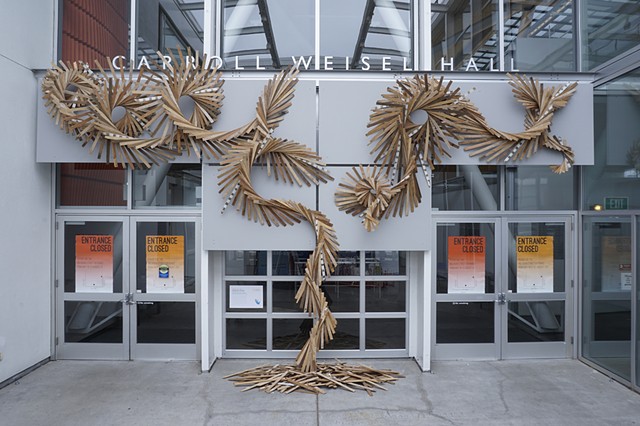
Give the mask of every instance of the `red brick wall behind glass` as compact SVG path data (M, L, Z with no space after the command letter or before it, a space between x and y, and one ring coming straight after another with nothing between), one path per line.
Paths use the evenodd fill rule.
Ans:
M61 60L72 61L80 60L88 63L94 68L94 60L99 60L102 66L109 66L105 57L114 57L120 55L128 56L129 42L129 32L130 0L63 0L62 21Z

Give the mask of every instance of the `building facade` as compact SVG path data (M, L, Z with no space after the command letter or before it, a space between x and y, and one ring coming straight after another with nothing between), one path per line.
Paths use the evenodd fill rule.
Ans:
M302 346L313 323L294 301L306 262L315 244L314 232L304 224L272 228L246 219L219 194L220 159L189 153L149 168L113 166L63 131L48 115L40 84L53 61L82 61L108 74L160 68L184 54L201 53L222 70L224 101L213 131L237 129L256 115L255 106L270 78L290 65L300 69L293 102L273 137L296 141L319 154L333 180L309 186L274 180L266 167L255 167L251 175L257 191L275 199L291 199L322 212L332 221L341 247L336 269L321 288L339 324L335 337L320 353L319 357L413 357L425 372L433 359L578 358L637 390L640 384L640 290L637 279L640 194L640 141L638 90L640 5L630 0L408 0L404 1L260 0L108 0L50 0L33 7L10 1L2 19L8 35L0 44L3 98L0 104L5 143L11 159L3 169L6 184L3 200L6 281L0 286L0 383L45 359L198 360L204 372L220 357L293 358ZM334 197L355 167L381 164L370 152L368 126L373 108L400 81L424 74L448 82L478 108L493 129L520 133L526 114L512 92L509 74L527 75L552 88L577 83L571 100L554 114L551 131L573 148L573 167L558 175L551 170L563 157L544 148L522 160L488 161L452 147L432 169L417 172L422 201L411 214L383 219L374 233L364 229L359 218L340 212ZM411 114L411 121L426 124L429 115ZM188 99L180 99L180 109L194 110ZM123 113L115 107L110 118L117 121Z

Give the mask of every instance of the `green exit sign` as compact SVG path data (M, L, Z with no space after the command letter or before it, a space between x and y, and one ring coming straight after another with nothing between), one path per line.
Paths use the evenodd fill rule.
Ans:
M604 210L628 210L628 201L629 201L628 197L604 197Z

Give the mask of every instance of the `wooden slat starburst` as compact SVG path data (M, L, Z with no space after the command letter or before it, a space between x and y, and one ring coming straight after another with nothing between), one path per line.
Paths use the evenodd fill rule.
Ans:
M186 58L180 51L178 59L171 55L169 61L162 56L163 64L158 64L158 71L152 71L144 67L138 71L125 72L123 63L117 72L111 65L107 74L96 61L100 73L93 73L86 64L78 62L68 64L63 62L49 70L45 76L42 85L43 95L48 112L60 127L72 134L93 152L97 151L97 156L115 164L149 167L153 164L165 162L193 149L198 155L202 152L217 159L224 150L226 142L199 139L200 132L211 133L210 129L220 111L223 96L221 74L209 66L205 56L201 61L197 53L193 61L188 50ZM188 118L181 110L179 103L182 97L189 97L194 103L194 111ZM122 118L114 119L114 112L118 109L124 110Z

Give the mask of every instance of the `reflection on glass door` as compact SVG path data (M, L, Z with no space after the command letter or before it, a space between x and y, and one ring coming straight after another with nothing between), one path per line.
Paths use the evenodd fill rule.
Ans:
M571 236L570 217L548 220L538 218L491 218L481 222L441 222L437 224L435 318L435 359L492 359L538 357L565 357L570 355L566 320L571 307L567 300L566 284L571 273L569 258Z
M58 259L57 270L57 358L65 359L196 359L196 225L195 221L155 221L117 217L65 218L59 217L57 244Z
M631 334L632 330L631 309L632 270L631 265L632 254L631 249L631 218L601 217L584 217L583 260L583 280L584 284L583 305L582 353L585 358L604 367L627 380L631 381Z

